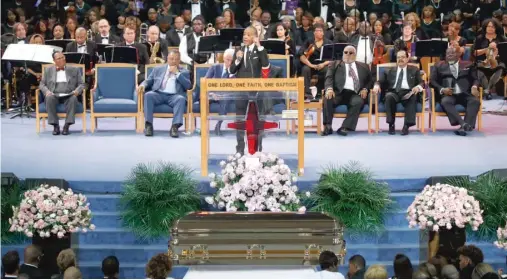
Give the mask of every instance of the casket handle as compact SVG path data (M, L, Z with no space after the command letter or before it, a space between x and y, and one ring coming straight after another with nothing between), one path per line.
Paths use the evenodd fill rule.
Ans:
M246 259L253 259L252 252L254 248L259 248L260 252L259 257L259 259L266 259L266 254L265 247L266 246L257 244L247 245L247 252Z
M320 245L314 244L310 244L305 246L304 259L304 261L310 261L311 257L311 249L318 249L318 254L320 255L323 250L323 247ZM320 256L317 256L317 260L319 257Z
M200 249L202 251L201 260L205 261L209 260L209 254L207 245L196 244L191 247L189 254L188 259L193 260L195 259L195 253L196 249Z

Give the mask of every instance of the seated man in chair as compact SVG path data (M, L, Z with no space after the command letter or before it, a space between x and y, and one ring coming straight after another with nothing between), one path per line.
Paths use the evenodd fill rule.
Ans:
M410 127L416 124L417 94L423 91L423 83L419 69L414 66L408 66L409 56L408 52L404 49L398 51L396 55L397 63L397 67L385 71L379 78L373 89L373 93L376 94L380 93L381 89L385 94L385 99L386 121L389 125L389 135L395 135L395 122L396 108L398 103L402 103L405 110L405 120L401 135L409 135L409 127Z
M64 135L69 135L69 126L75 123L75 119L76 107L78 103L77 97L82 93L85 86L83 79L83 75L80 68L70 66L66 66L66 62L65 57L62 52L57 51L53 53L53 58L55 65L50 66L45 69L44 74L39 84L39 88L45 97L45 103L48 116L48 123L54 126L53 135L60 135L60 130L59 121L57 113L57 105L62 103L65 104L65 108L66 118L62 133Z
M447 115L452 126L460 125L460 128L454 134L461 136L466 136L468 131L472 131L475 127L476 120L480 107L479 92L478 88L479 84L476 69L472 66L471 62L461 61L459 59L460 53L454 48L448 48L446 52L446 60L438 63L431 72L430 83L435 91L435 96L440 95L441 99L440 103ZM460 116L455 106L457 104L462 104L466 109L466 113L464 121Z
M159 66L153 69L149 77L139 87L139 91L146 89L151 91L145 93L144 100L145 130L145 136L153 136L153 117L155 106L167 103L173 110L173 120L170 132L170 136L174 138L179 137L178 130L183 124L183 118L187 101L185 92L191 88L190 77L189 72L183 68L179 68L180 60L180 53L176 50L171 50L168 55L167 65Z
M325 89L326 87L325 97L323 100L323 123L325 127L322 135L325 136L332 134L332 123L336 106L344 104L348 106L347 116L336 133L342 136L347 136L348 132L355 131L362 108L366 101L368 96L368 90L371 86L372 80L371 73L368 65L361 62L356 62L356 50L354 46L348 46L344 49L342 61L336 61L328 68L325 80Z

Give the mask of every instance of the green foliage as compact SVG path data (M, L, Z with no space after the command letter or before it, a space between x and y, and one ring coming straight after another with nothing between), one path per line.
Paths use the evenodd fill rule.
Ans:
M196 188L197 182L192 177L192 170L185 167L166 163L160 163L156 165L138 164L132 171L125 183L123 192L121 195L121 203L123 207L122 216L124 226L130 229L138 236L144 239L160 237L167 237L174 222L183 217L190 212L200 210L200 196Z
M22 181L20 181L9 187L1 187L1 192L1 244L15 244L24 242L26 238L24 234L17 232L10 232L9 230L11 226L9 220L13 215L13 207L18 207L23 197L24 192L38 186L29 186Z
M505 226L507 215L507 179L501 178L496 176L492 173L488 173L480 177L479 176L475 182L465 178L457 178L449 179L447 183L454 186L466 188L479 202L480 206L483 211L483 224L480 225L478 231L467 230L467 234L471 236L475 239L489 242L497 239L496 232L498 228Z
M314 191L311 195L307 202L312 207L311 211L318 211L323 212L335 218L345 226L346 230L352 233L366 232L375 233L383 230L384 222L384 216L389 209L393 202L389 198L390 191L387 184L378 182L374 180L371 172L363 167L357 162L352 162L348 164L340 167L331 166L325 169Z

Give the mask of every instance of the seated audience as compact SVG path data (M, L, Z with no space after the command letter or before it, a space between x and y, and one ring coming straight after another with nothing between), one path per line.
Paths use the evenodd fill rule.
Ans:
M492 279L497 279L499 278L497 273L489 264L483 263L478 263L473 270L472 275L471 274L472 279L484 279L483 277L487 274L492 274L490 273L497 275L495 276L497 277ZM492 278L488 278L486 279L490 279Z
M338 271L338 267L339 265L337 256L332 252L330 251L324 251L320 254L319 259L319 263L321 270L319 273L320 275L320 279L345 279L345 277L339 272Z
M19 255L17 251L10 251L3 255L2 260L3 275L2 276L3 279L14 279L18 278L18 275L20 267L19 265L20 261Z
M456 267L453 265L449 264L442 266L441 277L439 278L444 279L458 279L460 278L460 274Z
M41 260L43 254L41 250L38 246L34 245L30 245L25 248L24 253L24 263L20 267L19 274L26 274L31 279L40 279L44 278L41 271L38 267Z
M80 270L76 267L73 266L66 269L63 276L63 279L82 279L82 275Z
M429 261L429 263L433 264L435 266L437 274L437 278L441 278L442 268L446 265L448 264L447 259L444 257L440 255L439 255L432 257Z
M387 271L384 266L380 265L371 265L366 271L364 275L364 278L367 279L388 279L388 275Z
M114 256L110 256L105 258L102 262L102 271L104 275L104 279L118 279L119 275L119 269L120 265L118 259Z
M473 271L476 266L484 261L484 256L482 250L474 245L464 245L458 249L459 263L460 275L460 279L471 279Z
M395 257L393 264L394 274L395 274L393 278L400 279L412 279L413 275L413 269L412 264L410 260L406 255L402 254L397 254Z
M353 255L349 260L349 265L347 274L347 278L350 279L364 279L366 268L366 262L364 258L360 255Z
M167 279L170 274L172 270L172 263L167 254L161 253L151 258L147 265L146 266L145 270L146 274L146 277L150 279Z
M57 265L61 273L53 276L52 275L52 279L62 279L63 277L64 272L70 267L75 267L76 265L76 256L73 250L71 249L65 249L60 252L57 257Z
M418 271L423 272L427 275L428 275L430 279L436 279L437 277L437 271L436 267L432 264L428 262L422 262L424 263L419 264Z

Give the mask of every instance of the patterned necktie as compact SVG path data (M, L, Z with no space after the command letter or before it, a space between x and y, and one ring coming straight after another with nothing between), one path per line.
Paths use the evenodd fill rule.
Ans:
M222 77L223 78L228 78L229 76L228 70L226 69L223 74Z
M351 63L349 66L349 77L351 77L353 81L354 85L354 90L357 94L359 90L359 81L357 76L353 68Z
M250 56L249 58L249 47L246 47L245 52L245 60L246 58L245 63L246 61L245 66L245 68L249 68L250 61L249 60Z
M400 73L397 80L395 87L396 93L399 93L401 89L402 85L402 82L404 78L404 69L401 69Z
M168 80L169 80L171 73L169 69L169 68L165 71L167 72L165 76L164 80L162 84L162 90L164 90L166 88Z

